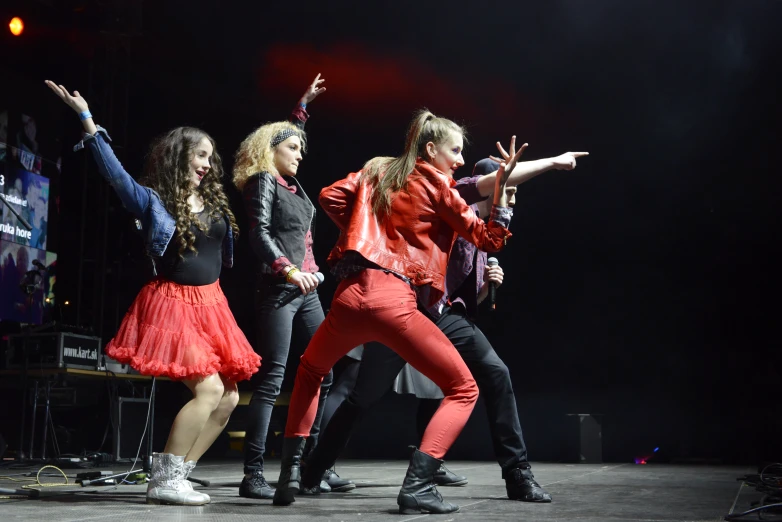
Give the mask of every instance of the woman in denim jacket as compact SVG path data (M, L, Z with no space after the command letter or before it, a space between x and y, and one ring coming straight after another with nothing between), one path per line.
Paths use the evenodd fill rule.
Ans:
M153 142L140 185L123 168L111 149L107 132L95 125L85 100L76 90L72 94L63 86L47 81L47 86L80 115L86 135L74 150L89 148L101 174L112 186L125 207L136 216L139 227L145 235L146 250L153 260L157 276L143 287L128 311L116 335L106 347L106 354L146 375L163 376L184 382L194 396L180 411L173 423L164 452L153 454L152 471L147 491L147 503L202 505L211 501L208 495L195 491L186 479L198 460L223 430L238 401L237 381L245 380L258 371L260 360L237 325L219 284L221 265L231 266L233 261L233 240L238 230L221 184L221 162L212 138L198 128L182 127L171 130Z

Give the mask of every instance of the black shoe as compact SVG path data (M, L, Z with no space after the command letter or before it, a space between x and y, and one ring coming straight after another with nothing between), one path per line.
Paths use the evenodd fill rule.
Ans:
M299 493L302 495L312 496L313 495L319 495L322 493L329 493L333 490L325 480L321 480L314 485L309 485L305 483L304 479L306 475L306 468L305 463L302 459L301 466L301 480L299 486Z
M322 489L323 484L327 487L329 486L322 482L321 486L317 486L309 488L305 487L302 483L300 486L298 494L304 496L312 496L319 495L322 493L326 493L330 491L330 489L326 490Z
M330 491L337 492L345 492L357 488L353 481L341 478L333 469L330 469L325 471L322 478L322 482L326 482L330 488Z
M552 501L551 495L542 488L536 481L530 468L516 468L508 472L505 478L508 497L512 500L517 500L531 502L547 503Z
M434 482L439 486L463 486L468 483L468 479L464 476L456 475L443 465L441 465L434 475Z
M319 476L315 475L318 471L314 471L303 455L300 466L301 472L300 490L306 495L314 495L322 493L330 493L332 489L326 479L325 473Z
M434 482L434 473L442 466L442 461L418 450L414 449L403 485L398 495L397 501L400 514L427 513L434 513L439 514L450 513L460 511L458 506L444 501L438 491Z
M242 481L239 490L239 496L247 498L258 499L272 499L276 490L267 483L261 470L255 470L249 478L245 476Z
M283 443L281 459L281 469L276 491L273 498L273 505L284 506L289 505L295 501L295 495L299 493L300 487L301 473L300 466L302 453L305 443L305 437L285 437Z
M341 482L335 486L342 489L335 489L334 479L328 472L334 465L337 459L346 446L353 428L361 416L362 410L347 398L337 409L321 435L317 444L310 454L302 459L302 476L301 487L308 489L316 488L320 484L321 492L336 491L347 491L356 486L350 481L344 481L334 474ZM353 486L345 486L349 483Z

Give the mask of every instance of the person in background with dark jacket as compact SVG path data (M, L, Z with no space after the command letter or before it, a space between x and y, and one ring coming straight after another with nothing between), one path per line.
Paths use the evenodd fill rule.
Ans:
M280 393L288 360L296 361L324 319L324 314L317 292L319 270L312 251L315 207L297 178L298 168L306 148L305 122L308 118L307 105L326 89L320 85L325 81L318 75L306 91L291 115L291 120L265 124L247 136L237 151L233 182L242 193L249 222L249 241L258 261L255 298L257 339L256 349L265 363L251 381L253 391L250 403L245 439L244 477L239 490L240 496L259 499L271 499L276 491L265 481L263 456L274 404ZM340 478L330 469L323 476L322 487L342 491L356 487L352 482ZM308 450L316 444L320 416L332 379L330 373L322 385L318 416L310 437ZM299 338L295 351L290 349L294 330ZM286 303L282 302L294 292L300 294Z
M213 140L204 131L190 127L179 127L164 134L152 144L140 185L126 172L112 151L107 131L95 125L86 100L75 90L72 96L64 86L47 81L46 85L80 116L85 133L83 141L75 149L89 148L99 172L116 192L124 207L134 215L146 237L146 249L154 264L157 276L142 288L124 318L116 335L104 349L108 355L145 375L164 376L183 382L194 396L180 411L174 421L163 453L154 453L146 497L148 503L202 505L211 501L208 495L195 491L187 478L198 460L222 432L239 400L236 382L247 379L258 370L260 360L237 325L219 283L221 266L232 267L234 238L239 232L222 186L222 165Z

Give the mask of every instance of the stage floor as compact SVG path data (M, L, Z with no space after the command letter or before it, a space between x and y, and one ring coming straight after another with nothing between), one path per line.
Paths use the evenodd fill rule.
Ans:
M446 463L452 471L468 476L469 485L439 489L446 499L461 506L461 511L440 519L493 521L498 520L563 521L718 521L733 508L736 513L745 510L760 496L735 478L754 471L748 467L636 464L575 465L540 463L532 465L536 478L554 496L552 504L532 504L508 500L497 463L455 461ZM318 497L301 497L289 508L272 507L271 501L256 501L238 497L238 488L242 475L240 461L209 461L199 465L194 476L212 481L211 488L196 487L212 496L212 504L200 507L157 506L145 504L145 486L124 485L117 487L46 487L38 500L0 499L0 517L4 522L37 520L58 521L160 520L215 521L307 520L366 521L390 520L402 522L421 519L425 515L399 515L396 510L396 497L407 466L404 461L376 461L346 460L338 462L337 473L355 481L358 487L351 492L325 494ZM0 467L0 488L19 488L23 483L10 481L7 476L22 480L20 473L38 470L38 466L27 468ZM267 465L267 478L276 482L280 462L271 460ZM82 470L64 469L71 480ZM108 469L118 472L129 468L116 466ZM47 477L41 482L57 482L56 477Z

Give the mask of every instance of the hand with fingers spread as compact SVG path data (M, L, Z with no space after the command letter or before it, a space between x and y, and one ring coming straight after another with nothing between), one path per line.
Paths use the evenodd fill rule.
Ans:
M318 74L312 83L307 89L300 100L300 105L305 106L313 101L317 96L326 91L326 87L319 87L325 80L320 78L320 74Z
M516 136L512 136L508 153L498 141L497 146L503 159L499 161L500 165L495 181L494 199L493 204L496 206L503 207L507 206L507 195L505 191L505 186L507 182L508 178L515 167L519 159L528 146L526 142L517 152L515 148L516 144Z
M93 135L97 130L90 113L88 104L78 91L73 91L73 95L62 85L57 84L47 79L45 83L58 97L78 114L82 120L85 131Z
M498 158L494 156L489 156L489 158L500 164L502 169L503 162L505 164L504 173L506 180L515 167L519 159L528 146L528 143L524 143L520 148L518 152L514 154L515 141L516 137L514 135L511 141L510 153L505 151L500 142L497 142L496 145L502 158Z
M575 169L576 165L576 159L582 157L590 155L588 152L568 152L554 158L553 159L553 169L558 170L571 170Z

